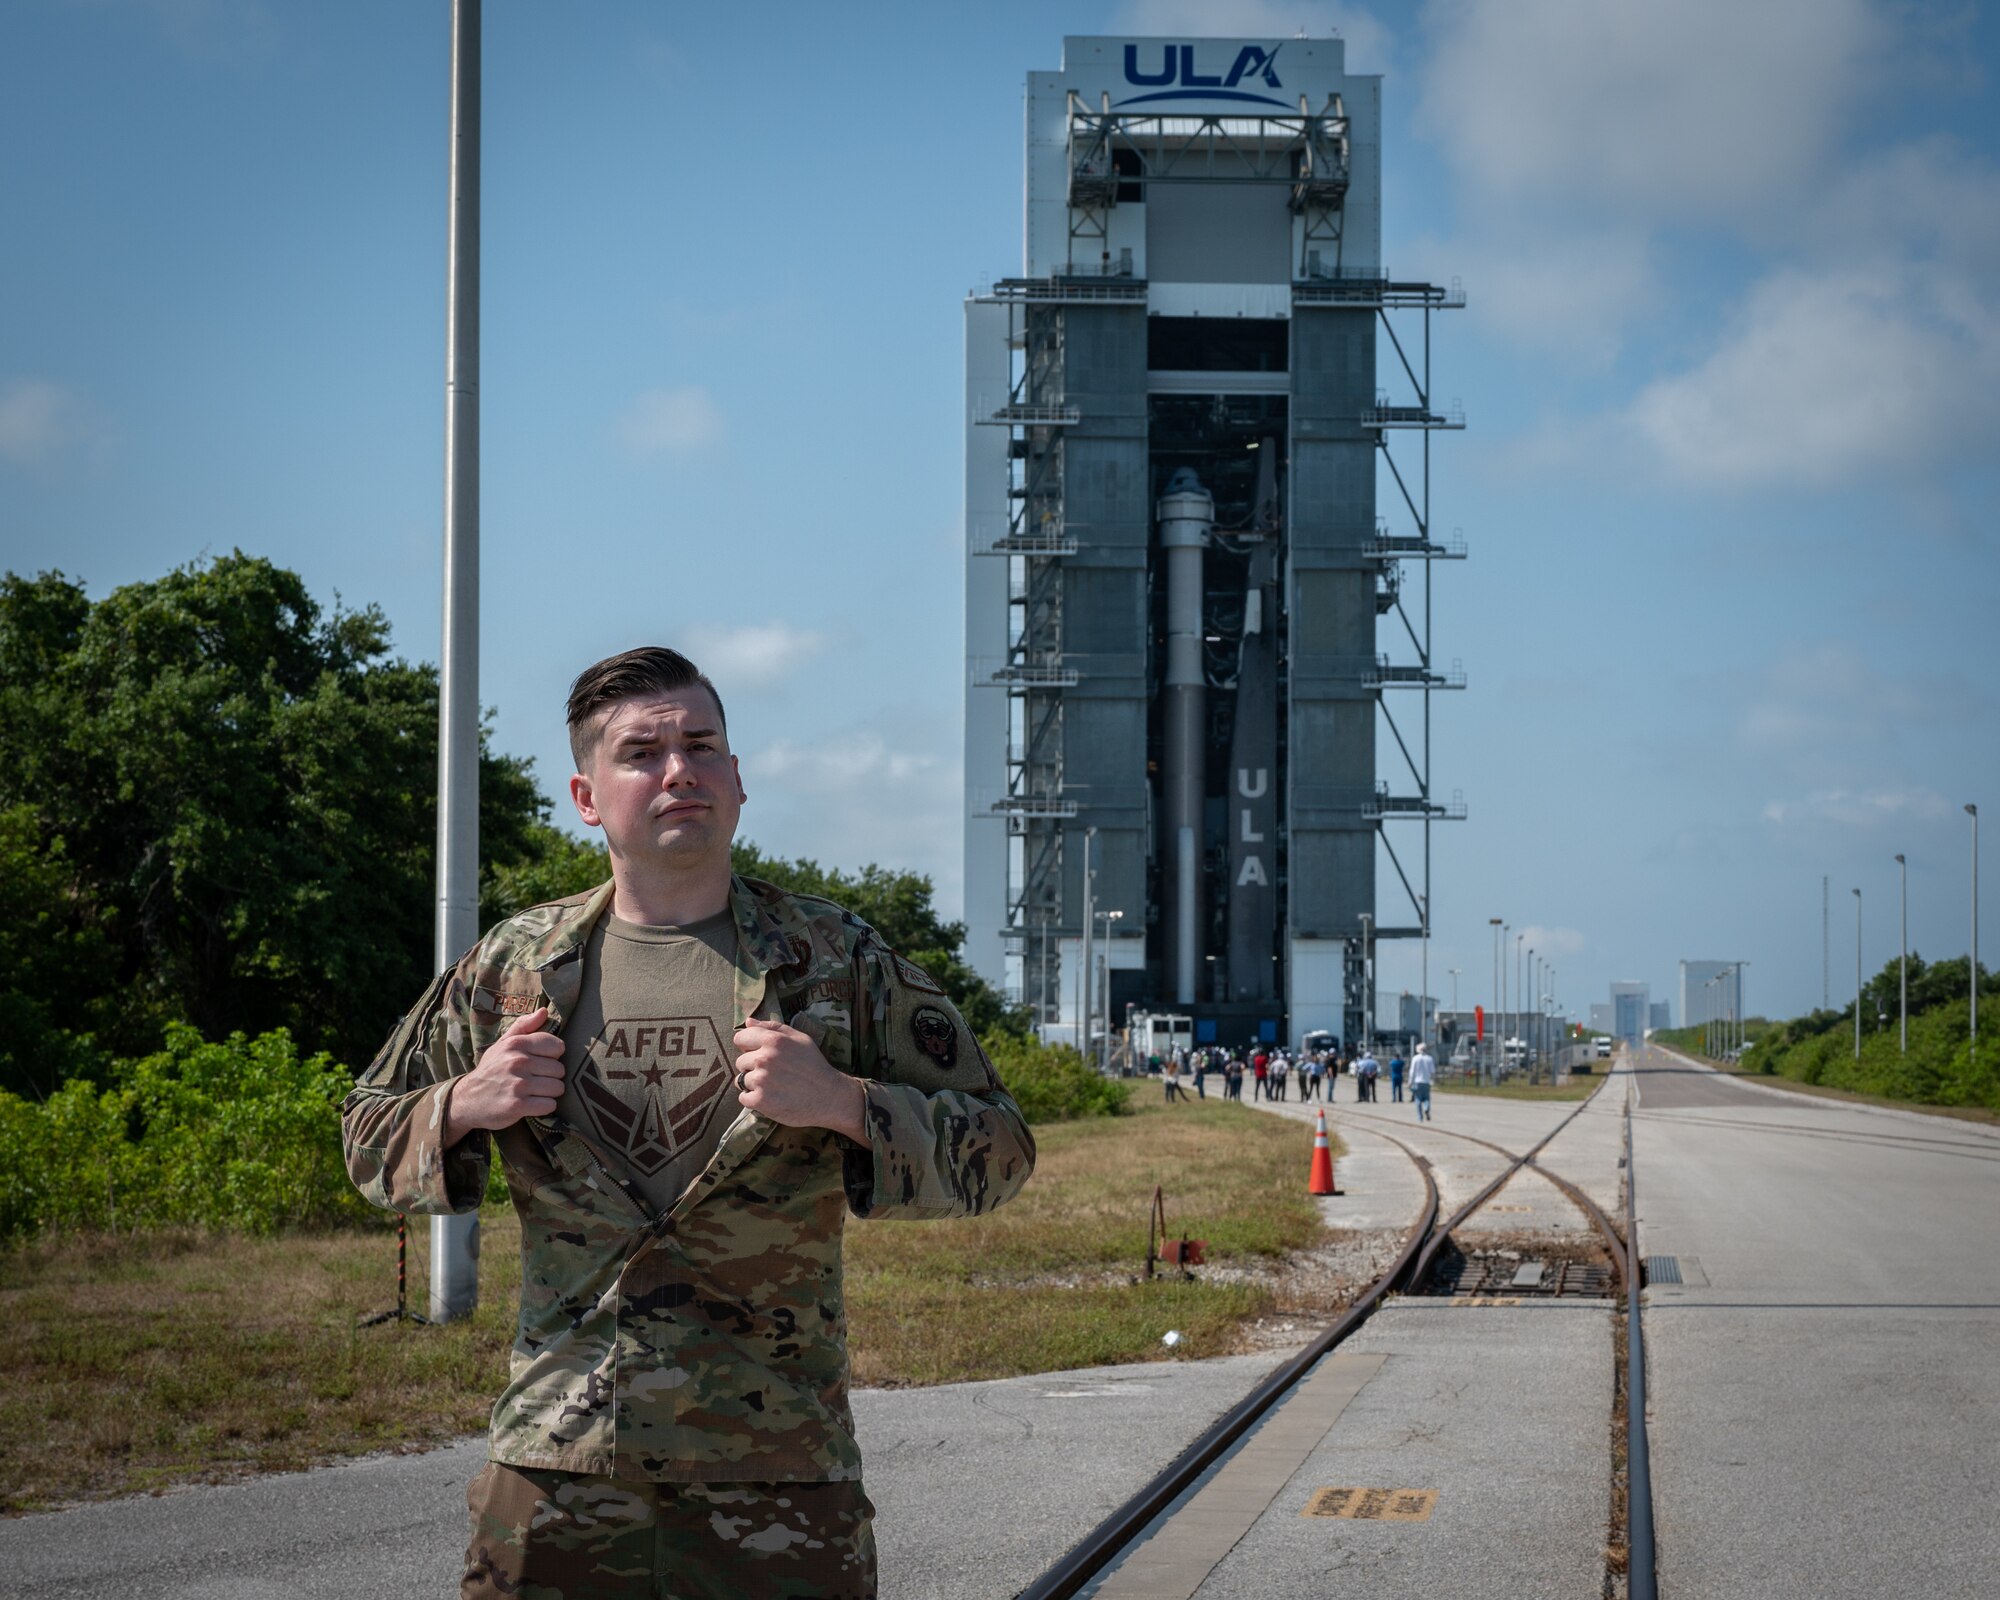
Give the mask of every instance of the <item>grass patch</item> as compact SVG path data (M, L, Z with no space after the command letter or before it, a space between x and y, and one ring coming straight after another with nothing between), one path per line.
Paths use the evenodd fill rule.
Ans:
M1020 1196L992 1216L964 1221L850 1226L846 1262L854 1379L863 1384L957 1381L1159 1358L1167 1330L1183 1334L1176 1355L1207 1356L1233 1348L1239 1324L1273 1309L1270 1290L1256 1285L1173 1278L1132 1285L1144 1264L1151 1189L1163 1186L1170 1232L1208 1240L1210 1262L1274 1261L1319 1242L1325 1232L1305 1185L1313 1134L1310 1128L1213 1099L1172 1106L1141 1098L1128 1116L1042 1127L1036 1176Z
M267 1239L189 1230L51 1237L0 1254L0 1511L18 1513L82 1499L308 1466L340 1456L425 1446L482 1430L505 1377L519 1284L518 1225L509 1207L484 1212L480 1309L470 1321L439 1328L392 1323L359 1329L357 1318L394 1304L394 1224ZM1038 1175L1014 1202L988 1218L961 1222L851 1224L847 1234L848 1305L856 1382L926 1384L1163 1357L1162 1334L1179 1330L1178 1357L1236 1349L1244 1322L1276 1309L1265 1284L1164 1278L1140 1285L1152 1185L1164 1185L1170 1229L1208 1240L1216 1263L1273 1262L1320 1241L1324 1230L1305 1188L1312 1129L1214 1100L1171 1108L1142 1099L1128 1115L1041 1127ZM429 1227L412 1218L409 1277L414 1308L424 1309Z
M472 1320L440 1329L393 1323L358 1329L357 1318L394 1304L394 1225L270 1239L172 1229L137 1235L57 1235L0 1255L0 1320L9 1330L0 1350L0 1512L22 1512L81 1498L305 1467L331 1457L439 1441L483 1428L505 1373L519 1283L518 1228L510 1209L483 1213L482 1306ZM424 1309L429 1228L412 1219L410 1279L414 1309Z

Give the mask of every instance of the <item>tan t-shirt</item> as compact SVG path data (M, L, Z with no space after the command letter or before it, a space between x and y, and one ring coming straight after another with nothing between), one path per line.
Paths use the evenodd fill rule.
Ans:
M581 992L565 1034L565 1083L558 1113L617 1156L656 1214L666 1211L705 1166L740 1108L732 1086L736 929L728 911L680 927L631 924L606 912L587 942Z

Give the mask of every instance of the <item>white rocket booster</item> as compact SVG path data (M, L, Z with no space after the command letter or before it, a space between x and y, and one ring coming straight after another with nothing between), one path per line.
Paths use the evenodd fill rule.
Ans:
M1157 506L1167 570L1167 653L1164 714L1164 804L1167 841L1172 850L1172 971L1176 1004L1195 1003L1201 964L1200 907L1206 740L1205 675L1203 665L1203 560L1214 517L1214 502L1191 469L1180 468L1171 477Z

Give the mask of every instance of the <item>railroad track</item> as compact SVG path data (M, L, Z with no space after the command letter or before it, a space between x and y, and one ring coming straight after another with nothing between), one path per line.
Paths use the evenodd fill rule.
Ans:
M1394 1262L1308 1348L1279 1367L1040 1577L1019 1592L1015 1600L1071 1600L1131 1548L1164 1510L1206 1476L1257 1423L1282 1403L1319 1362L1358 1330L1390 1294L1424 1286L1437 1256L1454 1234L1524 1169L1550 1182L1593 1223L1611 1260L1626 1304L1626 1354L1620 1386L1627 1400L1625 1517L1627 1557L1625 1594L1632 1600L1656 1600L1651 1490L1645 1431L1644 1354L1639 1302L1640 1274L1634 1246L1631 1105L1624 1107L1625 1226L1623 1232L1580 1187L1538 1163L1539 1155L1597 1098L1617 1074L1613 1074L1529 1150L1517 1153L1489 1140L1423 1122L1421 1132L1481 1146L1504 1157L1509 1165L1442 1222L1439 1188L1429 1157L1367 1116L1367 1129L1404 1152L1423 1179L1425 1198Z

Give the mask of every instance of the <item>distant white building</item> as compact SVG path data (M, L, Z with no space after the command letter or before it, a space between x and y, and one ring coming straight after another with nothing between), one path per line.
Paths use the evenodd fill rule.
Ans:
M1611 1033L1617 1038L1635 1045L1642 1042L1651 1024L1650 984L1642 981L1612 982L1610 987Z

